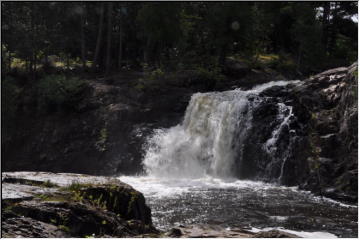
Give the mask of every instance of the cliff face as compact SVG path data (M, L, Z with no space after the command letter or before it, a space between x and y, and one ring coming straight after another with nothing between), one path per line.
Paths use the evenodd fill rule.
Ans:
M132 86L133 82L140 76L134 74L129 76L115 76L110 79L91 80L87 89L70 110L60 110L49 113L40 113L32 106L30 101L24 98L22 106L17 110L17 115L14 120L3 125L2 144L2 166L4 171L41 171L68 172L101 175L110 175L119 173L132 174L141 172L141 166L142 144L147 134L153 129L159 127L169 127L179 122L191 94L188 90L168 87L157 93L146 93Z
M303 86L295 90L300 102L307 110L311 117L308 126L308 138L310 145L310 153L307 159L310 171L306 182L302 185L305 189L309 189L329 197L352 201L357 201L357 177L358 179L357 158L358 154L357 149L358 144L357 135L358 130L357 127L358 120L357 97L358 92L357 85L358 77L357 63L347 68L340 68L334 69L321 73L306 80Z
M242 141L242 148L240 157L236 161L237 173L240 178L260 179L265 181L276 182L291 186L299 186L304 189L309 190L318 194L345 201L356 202L357 198L357 109L357 63L349 67L333 69L311 77L293 85L283 86L273 86L260 93L259 97L253 97L257 107L252 110L251 127L248 129L246 139Z

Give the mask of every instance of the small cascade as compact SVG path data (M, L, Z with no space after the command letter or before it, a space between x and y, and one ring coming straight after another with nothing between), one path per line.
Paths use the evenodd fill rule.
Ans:
M244 159L245 144L253 132L253 121L254 113L264 100L259 94L271 87L298 83L298 81L278 81L260 85L250 90L246 91L239 89L221 92L197 93L193 95L187 108L182 124L166 129L157 129L144 146L146 152L143 163L147 173L152 176L170 178L201 178L207 176L222 178L230 178L239 177L238 169ZM278 162L277 145L282 132L286 129L290 132L289 123L293 115L292 107L280 102L277 105L277 114L271 137L260 146L259 151L265 151L270 157L274 158L274 162ZM281 153L284 157L281 162L280 180L283 174L286 157Z
M277 103L278 109L278 113L277 118L280 122L280 124L273 130L271 138L268 139L265 144L264 147L267 153L273 157L276 158L275 153L276 155L277 149L277 143L279 139L280 135L284 130L287 131L293 135L295 135L297 131L293 130L290 130L289 124L291 118L294 118L293 110L293 106L288 106L283 103ZM289 154L291 149L291 145L289 142L288 146L285 151L283 151L280 155L280 160L281 164L280 173L278 178L278 182L281 182L282 177L284 172L284 168L285 164L289 157Z

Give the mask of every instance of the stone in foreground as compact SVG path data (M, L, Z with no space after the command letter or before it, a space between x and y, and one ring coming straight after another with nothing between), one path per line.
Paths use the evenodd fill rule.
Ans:
M114 178L92 176L79 174L32 172L4 172L2 176L2 237L86 237L90 236L101 237L132 237L141 234L149 234L158 232L152 225L150 208L145 204L144 196L130 186Z

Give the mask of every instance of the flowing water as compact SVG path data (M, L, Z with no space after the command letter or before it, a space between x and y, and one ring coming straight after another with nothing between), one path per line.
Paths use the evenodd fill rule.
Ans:
M274 181L270 184L257 181L239 180L238 169L243 159L244 144L251 132L254 111L263 100L258 94L272 86L285 86L289 84L301 84L297 81L279 81L261 85L247 91L243 91L239 89L222 92L198 93L193 95L187 109L182 123L169 129L156 129L144 147L146 151L143 162L147 176L124 176L119 178L123 181L128 183L144 194L152 211L153 221L156 227L165 230L173 226L204 223L220 225L226 227L249 227L255 231L264 228L282 228L296 231L300 235L309 237L357 237L357 207L339 203L332 200L315 196L308 192L301 191L294 187L285 187L280 185L285 170L284 166L290 155L291 141L285 149L278 149L280 136L286 131L296 138L295 130L289 127L290 120L294 118L292 107L282 102L277 103L277 114L270 137L262 145L260 150L265 152L271 161L266 168L280 168L272 177Z

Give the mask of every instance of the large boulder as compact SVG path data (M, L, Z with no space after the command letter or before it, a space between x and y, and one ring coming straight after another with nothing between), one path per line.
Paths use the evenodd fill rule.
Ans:
M332 198L353 202L357 202L357 175L358 171L357 166L357 124L358 120L357 97L357 62L349 67L332 69L314 76L304 81L303 85L295 89L299 101L311 115L311 119L308 124L308 135L310 154L308 158L310 169L310 173L307 180L302 187Z
M317 194L353 203L357 201L357 121L357 63L350 66L329 70L311 77L296 84L284 86L274 86L249 99L249 107L248 111L252 111L251 123L239 150L239 158L236 163L238 177L271 181L292 186L299 186L304 189L312 191Z
M114 178L103 177L75 174L35 172L4 172L2 176L2 200L4 209L2 213L2 235L6 237L84 237L88 236L107 237L129 237L143 234L158 233L151 223L151 212L145 201L144 196L130 186Z

